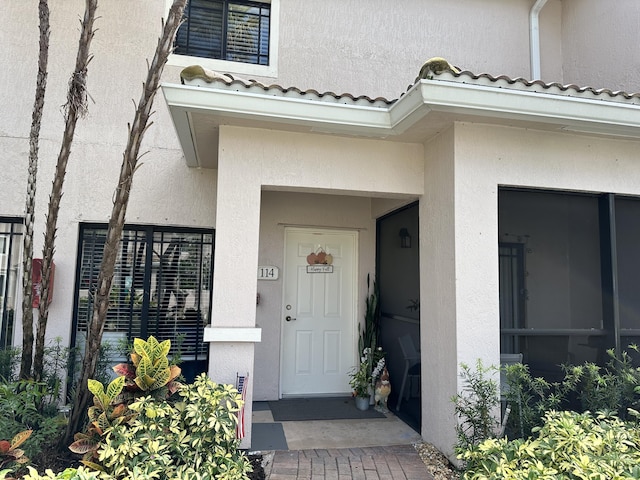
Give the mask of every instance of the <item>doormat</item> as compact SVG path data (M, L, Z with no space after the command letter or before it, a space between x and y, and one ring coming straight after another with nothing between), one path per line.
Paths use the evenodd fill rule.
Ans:
M252 426L251 451L278 450L288 450L288 447L282 425L281 423L253 423Z
M329 420L385 418L385 415L375 410L371 407L365 411L358 410L355 406L355 400L351 397L324 397L320 398L306 398L286 399L268 402L275 422L290 421Z

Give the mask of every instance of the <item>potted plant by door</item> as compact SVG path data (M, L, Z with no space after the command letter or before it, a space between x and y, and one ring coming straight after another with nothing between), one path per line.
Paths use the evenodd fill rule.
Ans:
M353 391L353 395L355 398L356 407L360 410L366 410L369 408L371 388L371 376L369 372L369 364L366 352L363 352L363 356L360 363L357 367L354 367L349 375L350 379L349 383Z

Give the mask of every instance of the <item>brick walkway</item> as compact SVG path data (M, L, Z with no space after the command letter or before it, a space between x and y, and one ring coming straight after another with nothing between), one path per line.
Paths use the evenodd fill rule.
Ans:
M408 445L398 446L354 448L344 449L324 449L289 451L275 451L272 464L266 470L268 480L429 480L433 480L413 446Z

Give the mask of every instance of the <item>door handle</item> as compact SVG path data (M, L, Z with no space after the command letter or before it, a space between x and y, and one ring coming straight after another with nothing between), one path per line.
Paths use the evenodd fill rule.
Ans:
M293 318L290 316L286 316L285 319L288 322L297 320L295 319L297 318Z

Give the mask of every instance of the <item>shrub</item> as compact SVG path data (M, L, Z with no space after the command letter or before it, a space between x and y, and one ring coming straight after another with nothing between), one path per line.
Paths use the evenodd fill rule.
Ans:
M499 403L498 388L497 382L489 376L497 371L496 366L484 367L482 363L478 358L476 368L473 372L467 364L461 364L461 377L463 381L462 392L452 397L455 415L459 418L456 427L457 441L455 448L458 453L473 447L483 441L496 435L500 426L496 418Z
M507 436L511 438L518 436L526 438L532 434L533 429L542 425L545 413L551 410L563 410L569 407L567 399L570 393L575 390L581 370L571 369L571 371L565 369L565 381L551 383L540 377L532 377L526 364L514 364L504 367L508 386L506 394L506 399L512 409L507 425Z
M94 405L88 409L89 424L85 432L79 432L74 435L74 441L69 447L72 452L82 454L85 465L94 466L97 459L97 451L109 427L113 427L121 423L128 423L133 416L129 409L129 405L143 395L150 395L157 399L166 399L178 390L181 385L174 379L180 375L180 368L174 365L169 365L168 354L171 347L170 339L159 343L153 335L147 341L138 338L134 339L131 363L121 363L112 368L119 375L105 388L101 382L92 379L88 380L88 389L94 396Z
M31 380L22 380L17 382L5 383L0 383L0 430L2 437L10 438L26 430L33 430L31 437L24 443L23 447L28 457L35 458L42 450L53 446L61 434L66 421L58 414L55 404L50 403L50 395L46 384L41 382L35 382Z
M137 478L176 479L184 480L205 479L243 480L251 469L250 462L238 448L239 442L236 438L237 412L241 404L241 397L233 386L216 384L203 374L196 379L194 384L185 386L178 393L183 399L173 405L166 401L157 401L150 397L144 397L129 406L135 414L131 421L108 428L104 442L99 449L99 459L110 478L119 479Z
M30 429L17 434L10 440L0 440L0 469L0 478L5 478L6 474L12 472L17 467L28 462L29 458L25 454L23 450L19 448L30 436L32 432Z
M250 462L238 448L239 442L236 437L237 413L243 403L237 389L229 385L218 385L202 374L192 385L181 385L174 380L180 373L180 368L169 364L167 356L170 349L170 341L159 342L152 336L146 341L135 338L131 364L119 364L113 369L120 375L106 387L96 380L89 380L89 389L94 396L94 404L88 411L90 423L86 432L76 434L74 443L69 447L73 452L85 454L83 465L99 472L94 478L107 479L210 480L243 480L252 468ZM41 477L85 479L88 471L79 469L66 471L69 477ZM38 479L33 471L30 478Z
M507 433L510 438L520 436L525 438L531 435L533 429L542 425L545 413L551 410L593 411L614 412L622 419L628 419L628 409L633 408L637 409L640 404L640 392L637 387L640 383L640 368L634 367L627 351L622 352L617 358L613 350L608 350L610 360L604 368L588 362L579 366L564 365L564 379L560 382L549 383L543 378L533 378L530 374L528 366L524 364L517 364L504 367L508 386L506 398L512 408L507 427ZM631 345L630 349L637 350L637 346Z
M20 349L16 347L7 346L9 347L0 348L0 381L7 382L11 382L15 380L20 360Z
M599 414L595 418L591 413L559 412L552 411L545 414L543 426L535 429L537 437L524 440L489 439L459 455L460 459L466 463L467 469L463 478L467 480L488 480L508 478L515 480L542 479L599 479L603 480L640 478L640 430L637 424L626 423L614 415Z

